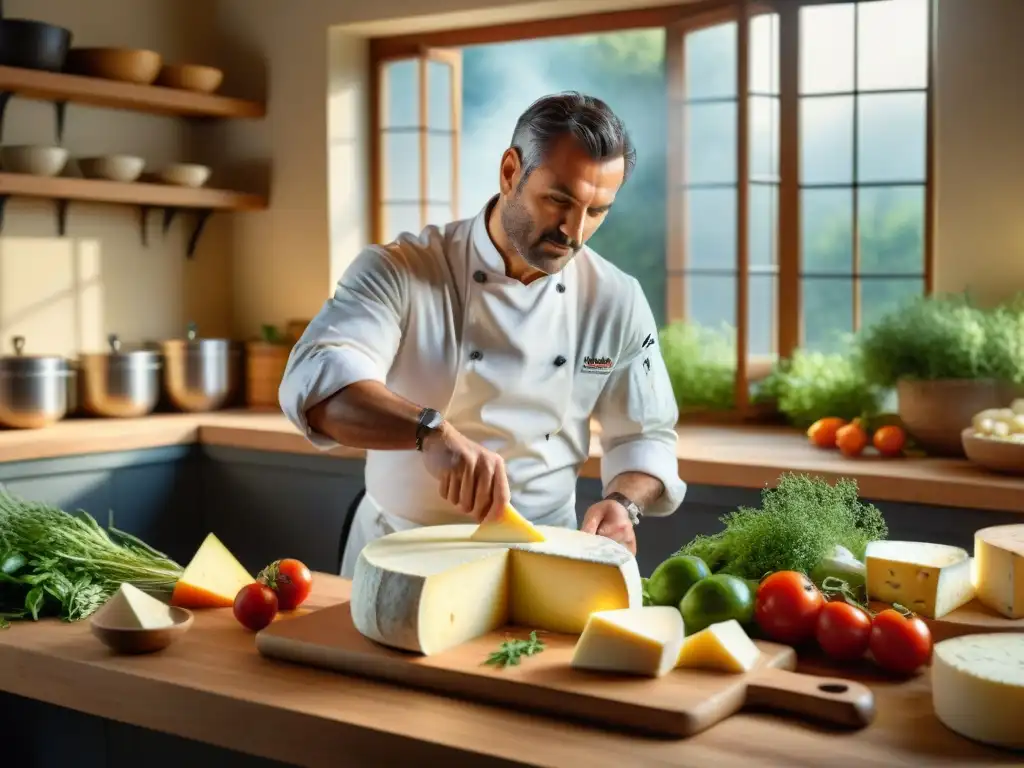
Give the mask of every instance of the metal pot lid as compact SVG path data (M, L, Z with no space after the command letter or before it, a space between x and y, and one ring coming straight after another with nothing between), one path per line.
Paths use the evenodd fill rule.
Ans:
M65 357L57 355L43 355L35 356L23 354L25 343L25 338L19 335L12 338L12 345L14 349L14 355L0 357L0 374L9 375L44 375L65 373L69 368L68 361Z
M110 333L108 337L109 352L87 353L80 355L81 360L97 359L98 358L107 360L113 365L157 365L159 361L159 351L142 347L129 349L124 349L118 334Z
M172 339L161 342L161 347L166 350L182 349L183 348L192 351L196 351L206 348L228 348L236 345L231 339L223 338L202 338L198 337L197 326L195 322L190 322L187 327L186 339Z

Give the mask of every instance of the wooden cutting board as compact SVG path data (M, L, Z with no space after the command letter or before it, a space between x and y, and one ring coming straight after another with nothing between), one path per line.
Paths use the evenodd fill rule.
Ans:
M759 665L749 673L737 674L678 669L661 678L653 679L576 670L569 667L577 636L541 633L547 649L523 660L520 666L497 668L482 663L508 637L526 638L530 631L517 627L490 634L438 655L423 656L384 647L362 636L352 623L348 600L301 616L275 622L255 636L258 651L266 657L392 682L457 697L638 732L683 737L699 733L745 707L784 711L802 717L849 727L862 727L874 720L874 695L862 683L795 673L796 655L791 647L757 641L763 653Z

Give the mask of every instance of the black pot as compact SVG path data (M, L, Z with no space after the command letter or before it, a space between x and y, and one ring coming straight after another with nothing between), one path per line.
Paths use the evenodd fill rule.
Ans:
M62 71L72 40L72 33L67 29L54 25L38 21L21 19L0 19L0 65L56 72Z

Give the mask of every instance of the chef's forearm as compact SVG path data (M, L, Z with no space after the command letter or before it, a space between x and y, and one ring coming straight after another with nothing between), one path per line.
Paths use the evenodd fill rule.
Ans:
M664 492L665 488L661 480L645 473L639 472L623 472L615 477L609 485L607 493L616 492L621 493L639 506L642 511L657 500Z
M392 392L381 382L363 380L349 385L307 411L307 421L311 428L343 445L354 448L381 450L406 450L415 448L417 428L422 407Z

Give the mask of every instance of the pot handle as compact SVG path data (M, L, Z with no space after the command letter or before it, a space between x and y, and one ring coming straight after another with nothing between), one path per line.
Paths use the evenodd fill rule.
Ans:
M197 336L197 324L194 322L189 322L187 325L187 339L190 341L194 341Z
M12 338L12 342L16 357L17 356L22 356L23 351L25 343L25 339L22 335L17 335Z
M121 347L121 343L119 337L116 333L112 333L108 335L108 342L112 353L117 354Z

